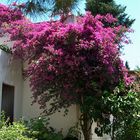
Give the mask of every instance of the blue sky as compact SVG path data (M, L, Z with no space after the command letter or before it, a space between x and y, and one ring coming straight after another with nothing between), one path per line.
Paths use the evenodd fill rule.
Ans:
M130 38L132 42L132 44L126 45L123 52L124 53L122 57L125 62L127 60L131 69L135 69L137 65L138 66L140 67L140 5L139 7L140 3L140 0L134 0L136 1L130 0L115 0L117 4L121 4L122 5L127 6L126 11L127 14L131 16L129 17L136 19L136 20L132 27L134 29L134 33L132 33L130 34ZM81 1L80 6L80 10L81 8L83 12L84 6L84 1L85 0ZM0 0L0 2L5 3L5 0Z
M140 67L140 0L134 0L136 1L130 0L116 0L116 3L119 4L126 6L127 6L126 11L127 14L131 16L129 17L136 19L136 20L132 26L133 30L134 28L134 33L132 33L130 34L130 38L132 42L132 44L128 45L126 45L124 51L124 55L122 57L123 59L128 61L129 63L129 65L131 69L135 69L137 65L138 66Z

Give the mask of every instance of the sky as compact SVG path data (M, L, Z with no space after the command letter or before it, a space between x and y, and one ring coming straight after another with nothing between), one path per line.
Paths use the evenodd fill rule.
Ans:
M136 20L135 21L133 25L132 26L133 31L134 29L134 33L132 33L129 35L132 42L132 44L126 45L124 48L122 58L124 61L128 61L128 63L131 69L135 69L138 65L140 68L140 0L115 0L117 4L120 4L124 6L127 6L126 11L127 14L131 16L129 17ZM85 0L81 1L80 6L80 10L81 8L83 12L84 10L84 6L85 8L84 1ZM0 3L5 3L5 0L0 0Z
M119 4L126 6L127 6L126 11L127 14L130 15L131 18L135 19L135 21L133 25L132 24L132 28L134 31L135 32L130 34L130 38L132 42L132 44L126 45L124 49L124 55L122 56L123 60L127 60L131 69L135 69L137 65L138 66L140 67L140 0L116 0L116 3Z

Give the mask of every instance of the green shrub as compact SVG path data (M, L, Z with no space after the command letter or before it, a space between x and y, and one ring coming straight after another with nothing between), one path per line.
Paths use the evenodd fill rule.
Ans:
M28 130L27 133L28 136L35 139L40 140L62 140L63 138L63 136L61 132L56 132L55 129L54 129L51 127L49 127L49 119L44 118L42 117L38 117L40 118L31 119L30 121L26 122Z
M27 130L27 129L22 121L17 122L13 122L13 124L8 123L8 120L6 120L4 115L3 112L0 116L0 140L33 140L32 138L28 138L25 134L25 133Z
M116 135L117 135L116 138L117 136L116 140L121 140L119 139L124 140L140 140L140 118L136 118L138 119L133 120L135 119L129 120L130 121L126 124L125 125L122 129L120 129Z
M32 119L28 121L23 121L13 122L11 125L8 120L9 119L6 119L4 114L3 112L0 116L0 140L78 140L77 138L78 134L78 130L76 126L70 128L68 133L66 137L67 138L64 138L61 132L56 132L55 128L49 127L49 119L43 118L45 117L40 117L33 119Z
M26 136L24 134L26 130L26 129L25 125L20 122L14 122L13 125L3 126L2 127L0 130L0 140L31 140L33 139L29 138Z
M81 134L81 131L79 127L78 122L76 125L70 128L67 135L63 140L78 140L78 138Z

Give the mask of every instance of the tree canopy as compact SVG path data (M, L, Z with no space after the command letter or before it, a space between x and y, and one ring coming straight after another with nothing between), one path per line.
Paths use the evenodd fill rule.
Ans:
M25 14L28 14L32 16L36 16L34 15L40 16L42 14L48 14L50 16L60 15L61 14L66 15L70 12L75 11L79 11L79 5L80 1L78 0L23 0L25 1L20 0L16 0L16 1L17 2L18 2L20 6L21 4L21 3L25 6L21 8ZM6 0L10 2L14 2L15 0ZM22 2L24 2L23 4Z
M32 16L36 15L47 14L52 16L57 15L66 15L70 12L76 13L76 11L80 13L80 2L82 1L76 0L26 0L22 1L22 0L15 1L20 3L23 2L24 7L22 7L24 13L29 14ZM112 14L114 17L118 19L118 22L115 22L119 25L122 25L128 27L129 27L133 24L135 20L130 18L128 14L125 13L126 7L116 3L114 0L85 0L86 7L86 11L90 11L94 16L98 14L105 15L108 13ZM12 2L15 0L9 0L8 1Z
M112 14L114 17L118 19L118 20L117 24L120 25L127 26L125 27L130 27L133 23L135 20L130 18L128 14L125 13L126 7L127 6L124 6L116 4L117 3L113 0L87 0L86 6L86 10L91 12L93 16L94 15L100 14L102 15L106 15L108 13Z

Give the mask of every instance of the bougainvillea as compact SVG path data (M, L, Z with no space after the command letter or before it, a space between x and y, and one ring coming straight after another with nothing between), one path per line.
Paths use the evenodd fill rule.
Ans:
M57 99L55 105L70 104L78 101L81 95L91 95L95 96L99 94L96 90L98 89L105 90L105 89L112 90L118 83L121 80L128 84L131 82L131 78L128 77L127 71L123 64L122 60L120 58L119 46L118 42L120 42L124 37L122 32L128 30L121 26L115 27L104 27L103 22L109 23L117 21L109 14L102 16L98 15L94 17L88 12L84 17L78 18L76 23L71 23L65 24L59 21L46 22L36 23L32 23L28 20L22 15L21 11L16 8L11 9L5 6L0 5L0 17L1 25L6 23L9 26L5 28L7 32L11 33L11 40L15 41L13 48L13 52L14 56L20 58L24 60L28 60L28 67L26 71L25 75L30 78L30 85L36 102L38 98L39 104L43 107L45 107L47 101L53 97ZM119 35L121 31L121 36Z
M13 6L15 5L11 5L11 8L8 7L4 5L0 4L0 26L1 28L2 24L6 23L10 23L11 22L23 19L24 17L20 9L15 7Z
M69 23L65 24L60 21L54 21L37 23L33 23L28 20L22 16L21 11L18 20L16 19L17 13L13 16L12 12L9 12L10 9L6 10L9 14L6 21L3 17L3 11L8 7L0 6L5 8L1 9L0 17L1 25L6 23L5 31L9 32L12 41L15 41L12 51L14 56L28 62L28 65L24 73L26 77L29 77L31 90L32 90L34 101L39 103L41 108L43 108L45 113L52 113L61 108L69 107L72 104L77 104L82 105L85 97L92 97L96 98L102 95L103 91L108 91L112 92L117 85L121 82L125 83L125 85L129 85L132 81L131 77L128 76L127 70L123 64L123 62L120 58L119 46L121 41L127 42L124 32L126 33L127 29L121 26L113 27L108 27L104 26L104 23L111 23L116 22L116 19L111 16L113 15L107 14L106 16L102 16L98 15L94 17L89 13L82 17L78 17L76 23ZM50 106L49 110L46 103L51 100ZM14 9L11 10L15 11Z

